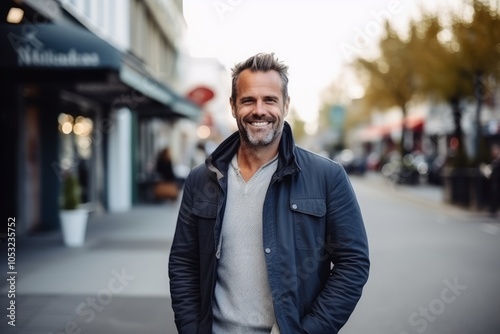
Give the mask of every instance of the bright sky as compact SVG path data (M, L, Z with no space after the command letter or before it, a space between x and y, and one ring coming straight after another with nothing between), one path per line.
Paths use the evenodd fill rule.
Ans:
M367 52L375 46L382 31L382 20L388 18L397 26L406 28L409 15L418 15L420 7L435 9L437 0L352 0L348 1L330 0L184 0L184 13L188 27L188 43L191 55L195 57L216 57L229 69L236 63L244 60L258 52L274 52L279 59L289 65L289 92L292 104L301 118L307 122L315 123L320 105L320 92L340 75L343 65L359 52ZM351 88L353 96L360 93L354 85L347 83ZM444 3L459 3L460 0L440 1L442 7Z

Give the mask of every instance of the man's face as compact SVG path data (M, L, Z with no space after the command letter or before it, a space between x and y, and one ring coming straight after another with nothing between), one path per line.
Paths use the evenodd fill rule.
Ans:
M256 147L264 147L269 145L280 137L284 123L284 119L288 113L289 99L283 100L281 76L277 72L273 70L265 72L259 71L253 72L248 69L240 73L237 83L237 95L236 100L232 106L233 117L235 117L242 140L251 146Z

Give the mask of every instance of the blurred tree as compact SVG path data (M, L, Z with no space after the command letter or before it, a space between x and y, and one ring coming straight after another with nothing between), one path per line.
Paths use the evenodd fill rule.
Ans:
M471 18L463 17L455 17L452 24L453 37L452 44L458 46L455 55L457 59L457 69L473 87L473 92L462 97L474 98L476 105L475 120L476 126L475 151L474 162L476 166L488 159L488 157L481 153L488 152L485 145L480 144L483 142L480 119L481 119L481 111L484 103L494 92L494 86L500 77L500 13L497 7L493 8L490 2L478 0L470 0L469 5L473 9Z
M433 101L443 101L449 103L453 113L455 131L453 136L457 141L453 162L456 167L465 167L468 163L463 142L463 134L461 122L462 112L461 108L462 100L473 93L473 87L461 65L457 50L459 49L457 43L451 39L451 31L441 25L437 16L428 13L423 15L422 21L412 23L410 29L411 38L416 49L420 51L414 64L416 72L418 96Z
M370 60L363 58L357 58L356 64L365 86L365 95L363 99L369 108L378 108L381 110L386 110L394 106L399 107L402 113L401 143L400 147L402 156L406 155L408 151L404 144L405 143L406 129L405 123L408 107L408 103L412 98L416 91L416 70L413 65L421 50L416 49L412 40L404 41L397 33L388 21L385 26L385 37L380 40L379 45L379 49L380 55L375 60Z
M354 96L348 92L349 86L356 85L360 85L352 80L357 80L351 66L347 66L342 71L338 78L331 82L321 94L321 99L323 102L319 111L319 123L318 130L321 131L329 130L332 126L331 111L335 105L340 105L345 106L345 118L343 124L343 133L345 134L351 129L362 123L367 123L370 121L371 109L366 106L361 104L359 96ZM349 84L345 85L347 81Z
M379 41L379 57L371 60L360 58L356 60L359 76L364 81L365 89L364 103L371 109L376 108L383 110L396 106L402 110L403 118L401 151L403 155L407 152L404 143L406 129L405 125L408 103L414 98L426 98L434 101L441 100L450 104L453 112L455 131L454 136L458 143L454 160L455 164L463 166L468 163L464 148L461 121L462 113L461 106L465 100L476 100L476 124L477 130L475 163L479 163L485 159L480 153L485 151L481 141L480 121L481 111L484 101L490 98L500 77L500 15L498 7L493 8L491 4L480 0L464 0L466 5L463 14L451 14L451 23L447 26L442 25L437 14L424 13L422 19L410 22L408 38L404 41L387 22L385 37ZM469 18L464 14L470 12Z
M498 80L500 71L499 67L500 51L500 16L497 8L493 8L486 3L479 0L470 0L468 8L472 9L470 17L466 17L464 13L458 14L452 14L450 26L443 26L436 15L426 14L418 24L414 23L411 28L412 39L421 51L420 60L415 63L418 78L417 87L422 96L435 100L443 100L449 103L453 113L455 128L454 136L458 144L452 164L457 167L464 167L469 164L463 143L463 133L461 123L462 111L461 106L465 100L476 100L476 140L474 161L475 165L488 160L486 144L481 145L482 139L480 125L481 109L485 100L490 98L495 90L494 86Z
M346 111L345 128L346 132L360 124L367 123L370 121L371 111L361 99L353 99L349 104Z
M329 111L331 107L332 104L328 103L323 103L320 107L318 114L318 130L321 131L329 130L330 126L329 121Z

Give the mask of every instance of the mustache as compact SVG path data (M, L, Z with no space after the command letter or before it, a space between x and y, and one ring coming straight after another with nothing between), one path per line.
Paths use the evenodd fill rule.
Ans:
M245 122L256 122L260 121L269 122L275 122L276 120L276 118L267 116L258 117L250 116L244 119Z

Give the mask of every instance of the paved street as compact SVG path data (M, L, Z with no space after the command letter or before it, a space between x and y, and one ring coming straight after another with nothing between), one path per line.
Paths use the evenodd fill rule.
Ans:
M484 214L469 212L442 204L439 189L426 187L410 188L392 188L376 177L354 178L353 183L361 204L370 241L372 264L371 276L359 305L341 334L409 334L418 333L441 334L496 334L500 332L500 286L500 221L489 218ZM168 289L167 262L178 203L140 206L127 213L91 216L86 245L81 249L69 249L63 246L59 233L34 236L18 240L16 259L18 274L16 278L16 328L9 326L4 315L0 328L1 333L49 333L136 334L175 333ZM3 285L1 310L6 310L5 297L9 286Z
M500 224L483 213L472 213L445 206L439 201L427 201L420 197L413 197L417 192L407 192L404 188L387 191L380 187L374 188L363 182L355 179L354 183L363 211L370 242L372 265L370 278L361 301L351 319L343 329L341 334L409 334L418 333L441 334L495 334L500 332Z

